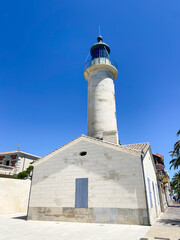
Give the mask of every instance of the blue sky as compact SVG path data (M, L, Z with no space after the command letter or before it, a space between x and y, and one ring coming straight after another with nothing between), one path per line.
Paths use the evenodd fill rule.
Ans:
M42 156L50 152L82 134L86 134L87 126L87 83L83 76L84 63L90 48L96 42L99 24L105 42L110 45L112 58L119 64L119 75L115 83L117 115L119 135L122 144L149 142L153 153L159 153L165 156L166 169L169 169L169 152L177 140L176 133L180 128L179 94L180 86L180 0L145 0L89 1L82 0L70 1L44 0L18 1L7 0L0 3L0 86L1 93L0 110L0 151L15 150L20 143L20 150ZM171 170L171 175L175 172Z

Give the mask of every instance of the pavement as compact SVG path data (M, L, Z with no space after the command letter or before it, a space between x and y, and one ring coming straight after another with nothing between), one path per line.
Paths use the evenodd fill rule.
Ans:
M26 221L26 215L20 214L16 214L0 215L0 240L11 240L15 239L19 240L23 239L24 240L74 240L142 240L161 239L180 240L180 204L178 205L170 206L166 211L152 226L127 225L113 224L104 224L82 223L61 222L45 221Z
M0 240L11 240L15 239L22 240L20 239L27 240L73 240L119 240L119 239L126 240L138 240L144 236L150 227L148 226L127 225L111 224L105 224L83 223L57 222L49 221L25 221L26 216L22 216L22 214L15 214L11 215L7 215L0 215Z
M180 240L180 204L174 203L167 208L165 212L161 214L161 215L154 223L144 237L148 239L148 240L155 239L164 239L176 240Z

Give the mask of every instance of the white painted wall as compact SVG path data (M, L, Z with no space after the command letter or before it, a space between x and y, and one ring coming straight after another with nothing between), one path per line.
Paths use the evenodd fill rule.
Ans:
M29 180L18 180L14 179L0 178L0 214L16 213L21 212L26 212L27 210L29 196L30 184L31 181Z
M156 169L153 158L151 153L150 148L149 149L145 155L143 162L145 178L146 186L146 191L148 203L148 207L150 216L150 223L152 224L155 220L160 214L161 213L160 204L160 200L158 200L159 196L159 192L156 186L157 186L157 184ZM150 197L149 190L148 181L148 177L150 180L151 193L152 199L153 207L151 207ZM154 198L153 185L154 184L155 197ZM156 205L157 207L157 212L156 209Z
M91 141L83 140L82 139L62 151L58 150L51 155L49 155L50 158L40 164L35 164L33 176L30 203L30 207L75 207L75 182L76 178L88 178L89 190L89 198L88 207L91 208L99 207L112 208L127 208L134 209L141 208L146 209L146 204L144 186L142 171L140 154L129 154L133 151L123 150L114 150L119 147L112 148L107 146L107 144L96 144ZM87 156L81 156L78 154L83 151L87 151Z
M31 165L30 162L31 164L34 160L38 159L33 157L27 156L24 154L19 154L18 156L18 160L16 164L16 174L18 174L20 172L24 171Z

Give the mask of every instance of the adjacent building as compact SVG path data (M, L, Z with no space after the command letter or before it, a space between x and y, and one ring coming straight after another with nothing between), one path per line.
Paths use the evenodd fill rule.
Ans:
M168 206L172 200L172 193L170 185L170 179L169 174L166 170L165 172L164 157L164 156L157 153L155 154L153 154L153 156L157 171L157 175L158 187L160 199L161 210L163 213Z
M16 151L0 152L0 174L17 175L18 173L23 171L27 169L31 163L32 163L40 158L41 157L39 157L35 155L24 152L19 150L14 150Z
M90 48L91 58L85 65L84 76L88 83L88 136L82 135L35 162L34 166L30 198L28 213L28 219L39 220L71 221L80 222L107 223L116 223L148 225L152 224L161 212L155 164L149 143L142 143L126 145L120 145L118 135L116 114L114 82L118 74L117 65L110 59L110 47L104 43L102 37L99 36L96 43Z

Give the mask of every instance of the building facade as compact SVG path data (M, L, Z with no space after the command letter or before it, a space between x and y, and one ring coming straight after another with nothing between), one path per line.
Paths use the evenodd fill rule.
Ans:
M24 171L28 168L30 164L39 159L40 157L24 152L17 150L16 151L2 152L0 152L0 174L15 175L16 175L20 172Z
M170 179L169 175L167 171L165 171L164 159L163 155L156 153L157 154L153 154L153 156L157 171L157 175L158 187L160 199L161 210L163 213L171 202L172 200L172 193L170 183Z

